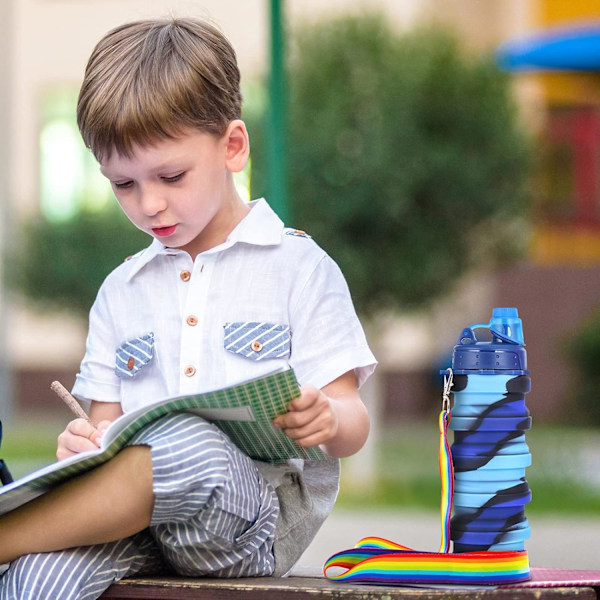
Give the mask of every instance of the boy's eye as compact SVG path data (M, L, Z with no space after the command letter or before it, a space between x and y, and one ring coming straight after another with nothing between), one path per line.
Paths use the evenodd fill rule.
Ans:
M125 181L121 182L113 182L114 187L117 189L126 189L132 186L133 185L133 181Z
M182 172L172 176L164 176L163 175L162 180L168 183L174 183L182 179L185 173L186 172Z

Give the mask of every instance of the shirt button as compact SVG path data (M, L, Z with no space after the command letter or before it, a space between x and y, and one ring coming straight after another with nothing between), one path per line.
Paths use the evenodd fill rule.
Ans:
M195 375L196 371L195 367L191 365L190 365L186 367L185 366L184 373L187 377L191 377Z
M257 340L256 340L251 343L251 348L254 352L258 353L262 350L263 346L261 342Z
M186 270L184 270L180 272L180 279L185 282L189 281L191 277L191 275L190 271Z
M192 315L191 315L187 317L186 321L188 325L192 326L196 326L198 323L198 319L196 316Z
M132 357L130 357L127 362L127 367L129 370L133 370L135 365L135 359Z

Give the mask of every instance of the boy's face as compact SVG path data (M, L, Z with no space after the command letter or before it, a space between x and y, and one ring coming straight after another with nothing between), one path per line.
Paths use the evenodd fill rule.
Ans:
M101 171L109 180L115 195L122 209L135 226L161 241L165 246L187 250L193 258L199 253L223 242L248 210L236 194L228 166L228 136L220 138L197 130L187 130L185 134L173 139L163 139L150 146L137 147L129 158L114 152L101 163Z

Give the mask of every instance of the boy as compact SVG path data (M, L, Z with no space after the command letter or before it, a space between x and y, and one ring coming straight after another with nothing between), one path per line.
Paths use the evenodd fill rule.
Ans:
M96 598L114 581L129 575L166 570L193 576L241 577L285 574L303 552L334 504L339 478L339 458L358 451L368 435L368 417L357 390L375 367L343 278L333 261L304 234L285 228L263 199L245 204L236 193L232 174L244 168L249 154L248 134L240 115L239 73L233 48L213 26L191 19L132 22L107 33L90 56L78 102L78 122L85 144L92 150L129 220L154 238L150 246L113 271L105 281L92 308L86 353L72 393L89 404L92 425L82 419L73 420L59 437L57 458L95 448L106 426L119 415L161 397L181 395L221 387L291 364L302 387L300 395L274 424L303 446L320 445L330 457L322 461L293 461L277 467L248 459L216 428L194 414L174 414L151 423L115 459L0 519L0 562L14 561L0 583L0 598Z

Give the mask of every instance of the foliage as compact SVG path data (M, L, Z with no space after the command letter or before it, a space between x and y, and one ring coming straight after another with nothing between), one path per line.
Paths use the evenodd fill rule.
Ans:
M393 32L381 16L359 15L314 24L296 31L290 67L290 130L289 161L292 225L305 229L337 260L348 279L358 310L370 313L382 308L402 309L416 307L448 290L464 271L481 263L488 265L515 258L525 247L528 195L529 145L520 128L506 77L488 56L465 56L451 33L429 28L403 35ZM249 122L253 151L253 196L265 194L265 128L262 121Z
M566 347L568 356L575 372L575 407L573 411L573 420L585 424L600 425L600 403L598 399L600 387L600 307L573 335Z
M76 313L86 316L102 282L108 273L127 257L149 244L150 238L132 225L118 207L113 206L98 212L81 211L70 220L62 222L51 222L42 217L30 220L23 224L21 231L21 240L16 253L7 264L9 283L24 294L28 299L51 306L66 307Z

